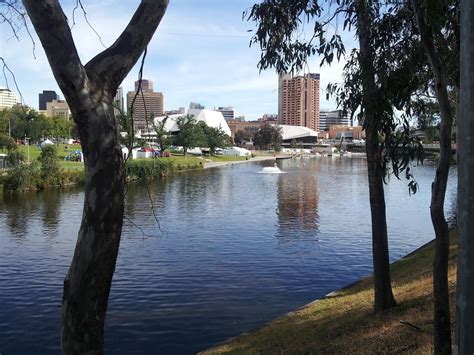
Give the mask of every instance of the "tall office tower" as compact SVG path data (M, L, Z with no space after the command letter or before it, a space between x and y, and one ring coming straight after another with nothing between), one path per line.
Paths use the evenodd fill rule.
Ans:
M71 117L71 113L68 104L65 100L52 100L52 101L46 103L46 111L45 113L46 117L58 117L69 118Z
M235 114L234 108L229 106L230 107L218 107L213 110L220 112L221 112L224 117L224 118L226 121L235 119L234 118Z
M128 92L127 95L127 106L129 114L133 110L133 116L134 128L135 130L146 131L150 129L150 124L155 116L163 116L164 108L164 98L162 92L153 92L153 83L148 80L142 80L142 86L141 84L142 91L135 97L136 93L136 91ZM138 89L139 82L135 81L135 89ZM132 110L132 101L135 99Z
M10 108L18 104L20 104L20 101L15 93L7 88L3 87L0 86L0 110L4 109L5 108Z
M143 79L142 78L141 86L141 90L144 92L153 92L153 83L151 80ZM137 91L140 83L139 81L135 81L135 91Z
M329 131L330 126L337 125L352 126L352 121L348 112L344 115L342 110L326 111L321 110L319 120L319 131Z
M43 90L43 92L39 94L39 104L38 108L41 112L47 109L47 104L48 102L52 102L54 100L59 100L59 96L55 91L49 90Z
M113 103L114 107L114 115L117 116L120 112L124 110L124 106L123 89L122 87L119 87L117 90Z
M279 75L278 88L278 123L283 124L283 91L284 81L289 80L292 78L291 74L281 74Z
M319 96L320 74L310 73L303 76L298 76L291 78L281 77L281 105L279 105L279 114L281 111L281 116L279 116L279 123L288 125L303 126L317 131L319 123Z

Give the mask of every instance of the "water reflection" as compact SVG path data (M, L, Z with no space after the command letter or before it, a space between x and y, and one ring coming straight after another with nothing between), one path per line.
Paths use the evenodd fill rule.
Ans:
M277 195L278 197L278 207L277 211L278 221L278 228L277 237L287 240L296 238L316 236L318 231L318 192L317 179L318 167L315 160L299 159L293 159L282 163L281 168L289 174L279 175Z
M253 328L371 272L371 233L366 166L364 159L295 159L278 162L285 175L259 174L263 166L272 166L273 162L246 164L186 173L148 183L148 189L141 183L129 184L125 212L131 222L125 219L122 241L110 296L106 327L106 352L116 353L195 353L215 343ZM83 191L51 191L0 198L0 263L0 353L59 353L60 315L62 284L73 253L82 212ZM431 240L434 235L429 217L430 187L434 174L434 167L418 167L415 174L421 190L414 196L408 196L405 182L392 179L386 189L390 249L392 260ZM448 188L447 205L455 199L455 170ZM147 233L142 234L137 225Z
M3 205L2 207L6 213L6 224L10 232L11 237L15 238L20 240L26 238L27 234L29 221L32 217L33 206L32 197L35 195L27 193L31 197L27 199L22 196L20 197L16 194L4 194L3 199Z

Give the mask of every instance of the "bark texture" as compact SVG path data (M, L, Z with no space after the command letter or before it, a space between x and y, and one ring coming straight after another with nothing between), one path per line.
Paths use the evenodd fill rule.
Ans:
M451 334L448 273L449 251L449 229L444 213L444 206L451 154L451 137L453 117L448 95L446 74L440 56L434 43L434 32L426 22L418 0L411 0L421 38L422 43L426 51L435 80L435 91L440 111L441 120L439 129L440 143L440 156L437 167L435 178L432 184L431 209L431 217L435 233L435 251L433 263L433 285L434 307L434 354L451 354Z
M474 235L474 98L474 3L470 0L461 0L461 66L460 115L458 121L458 151L459 155L458 166L458 226L459 234L457 262L458 266L456 306L456 345L458 354L474 354Z
M390 308L396 305L391 286L387 229L385 203L383 183L383 173L381 161L382 157L382 152L378 142L377 86L375 80L374 55L371 43L371 33L370 28L372 16L370 0L357 0L357 15L358 33L360 50L359 55L361 70L363 74L362 85L363 95L362 108L366 125L366 147L371 216L372 222L372 237L374 280L374 311L379 312Z
M69 105L78 128L85 159L86 183L83 214L73 259L65 280L62 307L62 353L103 353L104 337L104 325L112 279L120 243L124 206L124 184L123 161L112 104L117 88L136 62L150 41L166 10L168 0L142 0L130 22L116 42L83 66L80 60L65 16L57 0L23 0L25 7L46 53L54 75Z

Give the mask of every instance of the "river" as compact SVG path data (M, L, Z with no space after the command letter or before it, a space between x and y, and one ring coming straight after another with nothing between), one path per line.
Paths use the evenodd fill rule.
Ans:
M364 159L328 158L298 159L278 161L285 174L257 174L265 166L272 166L273 162L251 163L184 173L148 184L136 183L128 187L123 235L110 297L106 326L106 352L142 354L190 354L254 328L343 286L371 272L371 233L366 164ZM29 193L0 199L0 354L29 353L56 354L60 349L60 311L63 280L72 257L82 212L83 192L79 187L66 190ZM409 195L406 183L392 177L385 187L389 230L390 256L393 261L434 238L429 215L430 187L435 168L428 165L413 168L420 190L416 195ZM453 211L456 192L456 170L452 168L446 202L446 211Z

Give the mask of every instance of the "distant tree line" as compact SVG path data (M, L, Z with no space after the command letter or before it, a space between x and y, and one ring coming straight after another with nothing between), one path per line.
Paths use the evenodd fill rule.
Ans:
M31 108L23 106L20 106L0 111L0 134L9 136L15 140L22 140L26 138L31 142L37 142L43 139L50 138L70 138L75 135L76 129L73 121L67 118L61 117L47 117L43 114Z

